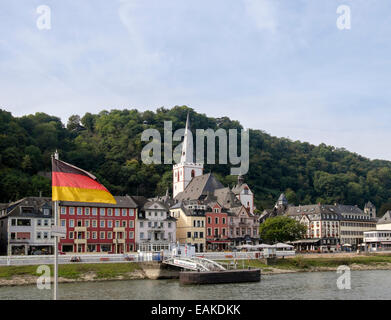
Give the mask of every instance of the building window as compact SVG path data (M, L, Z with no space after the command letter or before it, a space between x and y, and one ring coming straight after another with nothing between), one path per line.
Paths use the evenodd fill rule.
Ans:
M74 227L74 220L69 220L69 227L72 228Z
M85 220L84 223L85 223L85 227L88 227L86 228L90 227L90 220Z
M60 225L63 227L67 226L66 225L66 220L65 219L61 219L60 221Z
M112 216L113 214L113 210L114 209L111 208L107 209L108 215L108 216Z
M62 214L66 214L66 207L61 207L60 210L61 215Z
M86 234L86 238L87 240L90 239L90 232L87 231Z
M142 220L140 223L140 228L143 228L143 224L144 225Z
M71 230L69 233L69 239L73 239L74 234Z
M45 219L44 222L44 226L48 226L49 225L49 221Z
M100 234L100 239L105 239L105 232L101 231Z
M218 224L219 222L219 220L217 216L215 219L215 224Z
M78 227L82 227L82 220L77 220L77 225Z
M100 220L100 227L103 228L105 227L105 220Z
M90 215L90 208L85 208L85 215L88 215L86 216Z
M172 227L172 223L170 222L168 222L168 228L171 228Z
M122 216L127 216L127 209L122 209Z
M98 232L94 231L92 233L92 239L97 239L97 233Z
M108 220L107 222L107 226L108 228L112 228L112 220Z
M134 228L134 222L135 221L131 220L129 222L129 228Z
M41 220L39 218L37 221L37 226L41 226Z
M70 207L69 209L69 213L70 215L74 215L75 211L74 212L75 208L74 207Z
M224 218L222 218L222 224L226 224L226 219Z
M48 232L44 232L43 234L43 238L46 239L48 239Z
M144 239L144 232L140 232L140 239Z
M191 238L191 232L187 232L187 238Z
M41 232L37 232L36 237L37 239L41 239ZM14 233L14 237L15 239L15 235Z
M92 208L92 215L95 216L97 215L97 208Z
M129 209L129 216L134 216L134 211L136 210L132 209ZM125 208L124 210L126 210Z
M207 231L207 235L210 236L211 236L211 228L208 228Z
M115 222L115 226L116 228L120 227L120 220L116 220Z
M204 237L203 232L200 232L200 238L202 239Z
M116 208L115 211L115 216L120 216L120 209Z
M107 234L107 239L112 239L112 232L109 231Z
M49 209L45 209L43 210L44 214L44 215L48 216L50 214L50 210Z
M126 220L123 220L122 223L122 227L125 228L126 228L127 224Z
M105 209L104 208L100 208L100 216L105 216Z
M97 227L97 220L92 220L92 227L95 228Z
M133 239L134 237L134 233L135 232L131 231L129 233L129 239Z
M82 208L81 207L77 207L77 215L82 215Z

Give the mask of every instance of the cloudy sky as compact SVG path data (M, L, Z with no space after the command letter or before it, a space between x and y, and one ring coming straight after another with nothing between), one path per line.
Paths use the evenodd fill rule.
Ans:
M318 144L322 142L354 151L370 158L391 159L391 47L391 1L387 0L207 0L188 1L178 0L17 0L2 0L0 4L0 108L10 111L16 116L42 111L62 118L64 123L71 114L97 113L103 109L136 108L140 110L154 109L164 106L187 105L202 113L215 117L226 116L238 120L246 127L264 130L272 135L291 138ZM349 5L351 12L351 30L341 30L336 25L339 5ZM37 8L46 4L51 10L51 30L37 29Z

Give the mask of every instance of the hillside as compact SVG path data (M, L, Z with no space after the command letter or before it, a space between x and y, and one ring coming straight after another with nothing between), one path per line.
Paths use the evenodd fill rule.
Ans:
M208 117L184 106L176 107L169 109L160 108L156 111L119 110L103 111L98 114L87 113L81 117L72 115L66 126L56 117L41 113L14 118L11 113L0 109L0 203L26 196L37 196L41 190L43 196L51 196L50 181L41 173L50 171L50 155L55 149L59 150L60 158L94 173L109 190L116 195L127 194L152 196L158 194L164 194L167 187L171 189L171 165L146 165L140 162L141 151L145 143L140 140L143 129L156 128L163 134L163 120L173 120L173 130L184 127L188 110L190 110L192 128L215 129L241 128L241 124L226 117L217 119ZM289 201L296 204L308 204L313 202L356 204L362 207L366 201L371 200L383 212L391 201L391 161L370 160L355 153L322 144L318 146L303 142L274 137L260 130L250 130L250 170L244 178L256 194L256 205L260 209L272 206L281 192L285 192ZM205 172L213 171L224 184L232 185L237 178L229 175L230 165L205 165Z

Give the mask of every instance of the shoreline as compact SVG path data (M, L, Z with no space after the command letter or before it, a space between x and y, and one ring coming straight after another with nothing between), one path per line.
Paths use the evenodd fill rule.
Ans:
M348 265L352 271L387 270L391 270L391 255L373 255L367 256L357 255L334 257L299 255L285 259L279 259L268 265L259 260L248 260L238 264L239 269L251 267L261 269L261 275L274 275L303 272L335 272L340 265ZM140 263L136 262L126 264L112 263L98 264L72 264L60 265L58 283L65 283L113 281L130 280L150 280L177 279L179 275L179 271L168 268L157 262ZM37 266L0 266L0 287L31 285L35 285L40 276L36 272Z

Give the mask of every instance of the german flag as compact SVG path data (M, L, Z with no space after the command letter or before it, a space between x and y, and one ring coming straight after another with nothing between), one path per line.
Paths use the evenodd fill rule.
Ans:
M97 178L88 172L62 161L52 158L52 201L67 201L84 202L107 203L116 204L116 200L103 185L97 182Z

